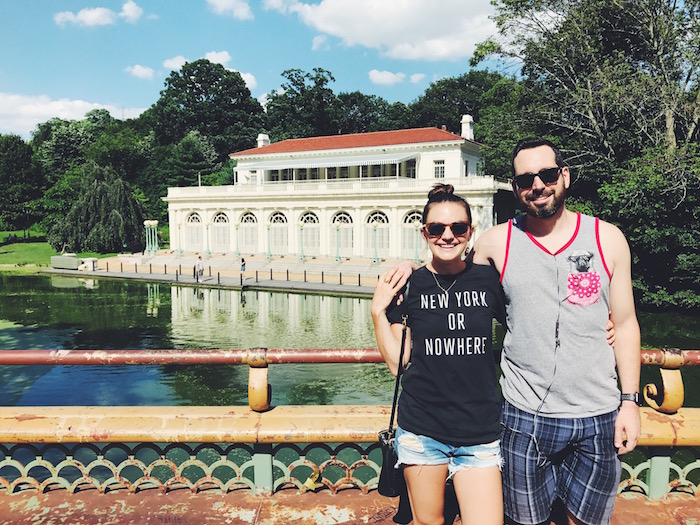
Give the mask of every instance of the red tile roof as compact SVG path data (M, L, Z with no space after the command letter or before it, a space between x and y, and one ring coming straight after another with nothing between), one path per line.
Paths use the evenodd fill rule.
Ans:
M326 136L285 140L265 146L246 150L231 154L231 157L251 155L258 155L339 149L374 147L385 145L414 144L432 142L463 141L463 137L437 128L429 127L403 130L372 132L368 133Z

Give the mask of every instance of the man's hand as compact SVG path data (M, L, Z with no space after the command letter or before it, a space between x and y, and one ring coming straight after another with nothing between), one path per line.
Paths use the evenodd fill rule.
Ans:
M386 282L395 288L402 289L410 277L413 271L420 267L413 262L408 260L403 260L398 265L382 274L381 278L388 279ZM403 300L403 294L397 294L397 305L401 304Z
M635 449L641 433L641 426L639 408L633 401L623 401L618 413L615 423L615 427L614 444L620 455L630 452Z

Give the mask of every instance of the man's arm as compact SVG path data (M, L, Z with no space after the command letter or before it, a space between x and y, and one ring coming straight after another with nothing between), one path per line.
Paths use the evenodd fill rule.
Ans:
M641 362L640 331L635 311L631 275L631 257L628 244L623 234L616 226L600 221L600 231L601 249L612 275L610 285L610 317L615 327L615 343L614 350L622 394L639 392ZM635 448L640 435L640 419L638 407L632 401L623 401L615 425L615 444L619 454L627 453ZM623 441L623 432L626 436L626 441Z
M490 228L483 233L476 239L473 250L474 251L473 262L476 264L493 265L499 273L502 273L503 268L506 261L506 255L508 228L508 223L503 223Z

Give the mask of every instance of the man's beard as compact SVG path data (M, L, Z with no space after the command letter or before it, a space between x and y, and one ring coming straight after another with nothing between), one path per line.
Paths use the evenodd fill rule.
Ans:
M566 188L563 188L559 194L555 189L553 195L554 197L551 205L543 207L538 207L533 204L530 199L522 200L520 207L524 211L529 215L535 218L545 219L553 216L561 209L565 202L566 198ZM533 199L538 197L542 194L532 195Z

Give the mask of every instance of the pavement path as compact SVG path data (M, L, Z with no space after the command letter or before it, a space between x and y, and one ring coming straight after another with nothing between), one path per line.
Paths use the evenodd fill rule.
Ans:
M229 256L203 256L204 276L197 277L198 254L189 253L181 255L162 250L155 255L127 254L97 260L95 270L75 270L49 269L49 273L86 277L122 278L177 283L182 285L215 287L250 290L273 290L367 297L371 297L380 274L398 264L398 260L381 261L374 263L370 260L307 259L303 261L293 258L274 258L268 261L265 257L245 257L246 265L245 273L240 270L240 258Z

